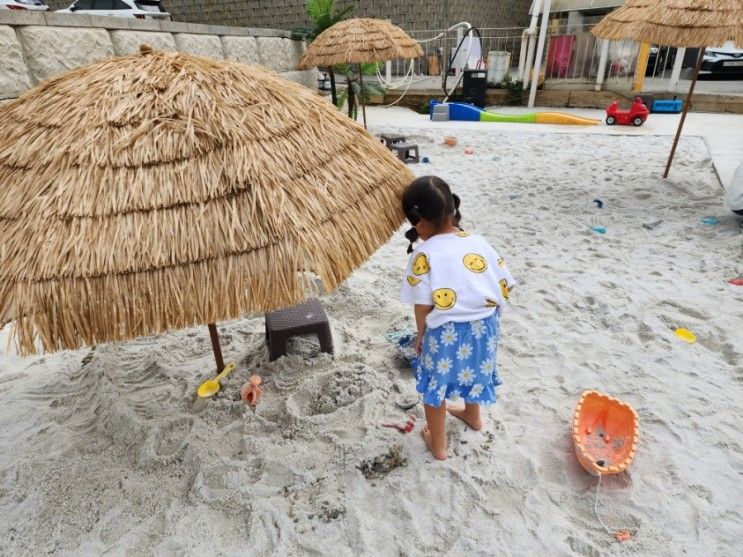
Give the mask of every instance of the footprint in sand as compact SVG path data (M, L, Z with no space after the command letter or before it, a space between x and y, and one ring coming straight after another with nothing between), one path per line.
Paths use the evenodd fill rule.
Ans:
M164 466L175 462L182 457L188 444L188 438L193 425L193 418L183 417L171 420L152 429L149 434L141 450L140 463L144 464Z

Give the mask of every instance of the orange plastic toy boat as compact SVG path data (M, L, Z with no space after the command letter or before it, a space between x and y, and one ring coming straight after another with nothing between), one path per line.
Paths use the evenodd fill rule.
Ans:
M620 473L628 467L633 459L636 451L639 432L639 422L637 414L631 406L613 397L594 391L584 391L578 403L574 413L572 434L577 457L581 465L592 475L604 475Z

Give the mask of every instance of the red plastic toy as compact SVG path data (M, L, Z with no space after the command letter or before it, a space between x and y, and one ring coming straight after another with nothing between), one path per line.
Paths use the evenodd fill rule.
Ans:
M614 124L639 126L644 123L648 116L649 110L640 97L636 97L634 102L629 110L623 110L619 109L619 102L615 101L610 104L606 111L607 115L606 122L609 126Z

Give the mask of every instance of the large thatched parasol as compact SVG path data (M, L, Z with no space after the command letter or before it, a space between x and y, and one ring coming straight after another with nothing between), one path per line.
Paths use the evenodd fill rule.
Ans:
M375 139L312 92L269 71L235 62L158 52L143 46L141 55L107 59L50 80L0 108L0 321L15 319L14 335L21 353L34 353L37 339L46 351L125 339L285 307L305 300L304 270L314 272L332 290L391 236L403 219L398 198L413 174Z
M337 64L359 64L359 70L363 119L366 128L365 105L363 91L363 80L360 64L378 62L394 59L403 59L416 58L423 55L423 50L417 42L400 28L384 20L368 18L354 18L339 22L321 33L308 47L298 66L300 69L315 66L331 66Z
M690 103L703 59L706 46L720 46L727 41L733 41L739 46L743 46L743 0L627 0L624 5L607 15L592 31L595 36L606 39L615 40L630 38L640 42L679 47L701 47L690 88L664 174L665 179L668 175L675 151Z

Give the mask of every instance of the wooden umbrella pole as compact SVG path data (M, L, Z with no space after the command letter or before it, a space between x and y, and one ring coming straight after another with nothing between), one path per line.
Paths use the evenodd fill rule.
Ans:
M215 323L209 323L208 327L210 335L217 368L217 373L220 373L225 367L221 350L220 342L217 330Z
M362 70L360 62L358 65L360 82L360 93L362 109L364 128L367 129L367 125L365 109L365 100L363 80L363 75Z
M663 176L663 178L667 178L669 173L672 162L682 129L685 121L686 115L691 105L691 100L700 69L702 64L705 51L705 47L701 47L697 62L695 66L692 82L685 102L677 131L673 143L672 147Z

